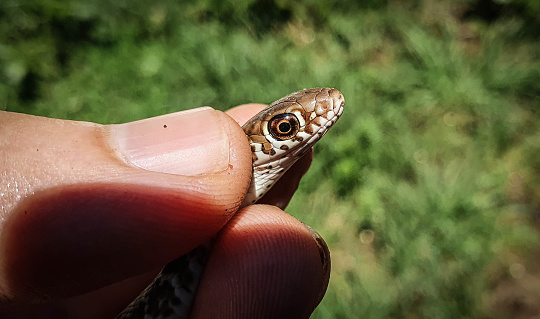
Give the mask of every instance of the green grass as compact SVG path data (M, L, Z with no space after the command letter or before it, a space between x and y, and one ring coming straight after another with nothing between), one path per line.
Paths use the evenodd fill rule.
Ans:
M332 274L328 293L312 318L512 318L519 314L515 309L498 310L496 286L506 279L519 288L521 277L511 271L513 265L525 265L529 274L531 251L537 250L540 203L540 56L538 6L535 1L378 1L368 2L344 1L335 6L323 0L298 1L187 1L180 7L174 2L149 3L142 1L130 6L104 1L47 1L29 5L7 0L0 5L0 109L52 117L108 123L119 123L205 105L224 110L247 101L267 103L301 88L331 86L343 91L347 109L337 126L317 145L315 160L287 211L316 228L327 241L332 253Z

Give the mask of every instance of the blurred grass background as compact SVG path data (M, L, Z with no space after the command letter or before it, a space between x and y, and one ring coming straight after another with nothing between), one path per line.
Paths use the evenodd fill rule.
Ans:
M309 0L169 1L47 0L39 1L1 0L0 7L0 109L59 118L107 123L119 123L205 105L223 110L242 103L255 102L267 103L302 88L331 86L342 90L347 103L343 118L317 146L314 163L287 211L316 228L331 248L333 268L328 294L311 318L540 318L540 118L540 2L533 0L491 0L341 1Z

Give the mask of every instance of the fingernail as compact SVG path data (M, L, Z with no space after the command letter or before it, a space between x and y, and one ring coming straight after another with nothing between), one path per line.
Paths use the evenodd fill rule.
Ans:
M224 171L229 166L229 140L218 112L209 107L204 107L123 124L111 125L111 136L113 146L125 161L143 169L156 172L190 176Z
M322 237L312 228L306 224L302 222L304 226L309 232L315 241L318 248L322 266L322 270L323 274L324 282L318 297L317 304L322 300L326 291L330 276L331 266L330 252L327 245Z
M322 265L323 265L324 270L322 270L326 273L329 272L330 264L330 253L328 248L323 238L312 228L306 224L302 223L309 232L314 239L318 247Z

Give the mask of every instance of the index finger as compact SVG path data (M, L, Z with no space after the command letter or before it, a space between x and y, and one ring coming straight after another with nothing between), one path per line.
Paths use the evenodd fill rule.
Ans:
M237 106L226 111L225 113L234 119L241 126L247 122L248 120L267 107L267 105L255 103L251 103L249 104L245 104Z

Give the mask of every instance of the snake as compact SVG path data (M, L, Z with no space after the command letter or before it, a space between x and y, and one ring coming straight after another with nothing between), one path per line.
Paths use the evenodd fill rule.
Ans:
M294 92L274 102L246 122L242 127L250 143L253 166L253 174L249 188L240 208L256 203L279 179L294 163L310 150L315 143L332 127L343 113L344 99L343 95L339 90L331 88L315 88ZM184 319L189 316L190 308L213 245L213 239L166 265L150 285L129 305L115 318L119 319Z

